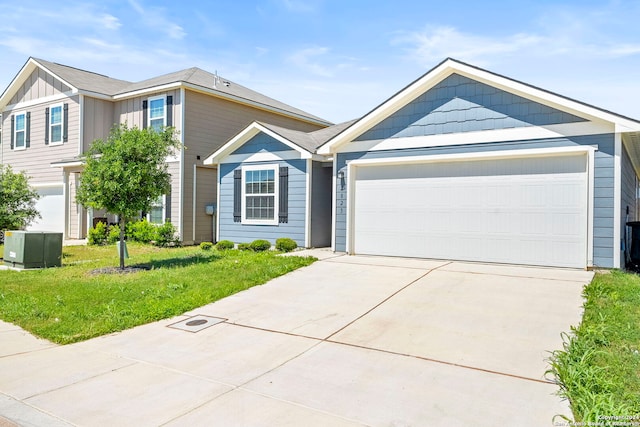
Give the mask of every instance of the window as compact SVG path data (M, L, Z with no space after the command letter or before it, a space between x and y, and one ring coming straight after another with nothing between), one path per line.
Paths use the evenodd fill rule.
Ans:
M50 110L48 127L49 125L50 145L63 144L63 107L61 103L60 105L51 106Z
M160 96L162 97L149 98L148 118L149 128L154 130L159 131L165 126L166 111L165 110L165 96Z
M249 224L278 224L278 196L277 192L278 186L278 167L275 165L256 165L242 167L243 190L242 205L242 222Z
M15 114L14 121L14 149L19 150L26 148L26 113Z
M165 207L163 202L165 199L164 195L160 197L153 203L149 212L147 215L148 222L155 224L164 224L165 220Z

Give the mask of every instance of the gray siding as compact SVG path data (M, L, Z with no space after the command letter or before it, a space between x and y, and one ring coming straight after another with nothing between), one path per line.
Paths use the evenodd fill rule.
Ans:
M638 180L629 155L623 144L622 150L621 165L621 177L622 181L621 188L621 226L622 230L621 235L627 249L630 250L631 239L630 230L627 230L626 221L635 221L638 219L637 204L637 186ZM621 251L621 266L623 269L626 260L624 251ZM626 213L627 207L629 210L629 214ZM625 242L625 233L627 234Z
M360 136L355 140L371 140L476 131L557 124L586 121L581 118L538 103L456 74L453 74Z
M114 103L110 101L93 98L85 96L83 103L83 153L87 151L93 141L97 139L107 140L111 129L115 123L114 118Z
M315 247L329 247L331 244L331 225L332 217L331 213L332 199L332 167L323 167L323 163L315 161L312 164L311 191L311 237L310 246Z
M237 149L231 154L251 154L261 152L272 152L291 151L290 147L266 134L262 133L259 133Z
M351 160L426 155L481 152L486 151L560 147L580 145L598 145L598 150L595 154L595 169L594 173L595 183L594 212L594 265L602 267L613 267L613 251L618 249L613 243L614 205L613 180L614 172L614 134L605 134L541 140L515 141L457 146L353 153L342 153L337 155L337 170L333 173L343 170L345 174L344 184L338 181L336 199L336 234L335 251L346 251L346 196L348 179L346 166L346 162Z
M220 204L219 208L220 240L230 240L236 243L250 242L256 239L265 239L274 244L276 239L282 237L292 238L301 247L305 245L305 215L306 193L306 160L291 160L285 161L263 163L271 165L276 163L280 166L289 166L288 197L288 223L283 223L276 225L244 225L239 222L234 222L233 215L234 180L233 171L243 165L237 163L224 164L220 165Z
M196 186L196 224L195 243L199 243L204 241L208 241L212 242L214 238L213 233L213 217L206 214L205 206L216 203L216 179L217 171L215 168L203 167L198 167L196 171L197 175Z
M66 85L43 70L39 68L32 72L25 82L17 91L9 103L11 105L23 102L30 101L45 97L56 95L70 91L70 87Z

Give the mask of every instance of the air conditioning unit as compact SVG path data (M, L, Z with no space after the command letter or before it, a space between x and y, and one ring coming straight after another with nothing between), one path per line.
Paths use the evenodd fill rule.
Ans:
M62 233L27 231L5 231L5 238L4 253L3 257L5 265L17 268L37 268L60 267L62 258L62 245L63 237Z

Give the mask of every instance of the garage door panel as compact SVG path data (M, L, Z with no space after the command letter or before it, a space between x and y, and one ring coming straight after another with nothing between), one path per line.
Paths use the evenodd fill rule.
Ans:
M35 207L41 215L41 218L34 220L27 230L32 231L64 232L64 197L63 188L61 187L52 187L38 188L37 191L40 197L36 202Z
M393 165L358 167L356 171L353 210L353 248L355 253L470 260L557 266L584 267L586 263L586 201L587 195L586 172L586 155L521 159L417 164L409 166Z

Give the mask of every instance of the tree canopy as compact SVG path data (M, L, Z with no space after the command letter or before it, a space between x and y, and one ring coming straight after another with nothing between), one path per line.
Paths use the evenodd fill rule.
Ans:
M142 211L149 211L153 203L170 189L171 178L166 160L181 145L175 136L175 128L168 127L158 131L151 129L128 128L125 123L113 128L107 140L95 140L84 157L85 167L81 175L80 184L77 190L77 202L86 207L104 210L119 217L121 233L121 254L120 266L124 269L124 254L123 250L125 223L127 219L137 216Z
M35 206L36 202L39 198L39 194L28 185L29 177L23 172L14 172L10 166L0 164L0 230L11 230L22 229L29 225L35 219L41 217Z

